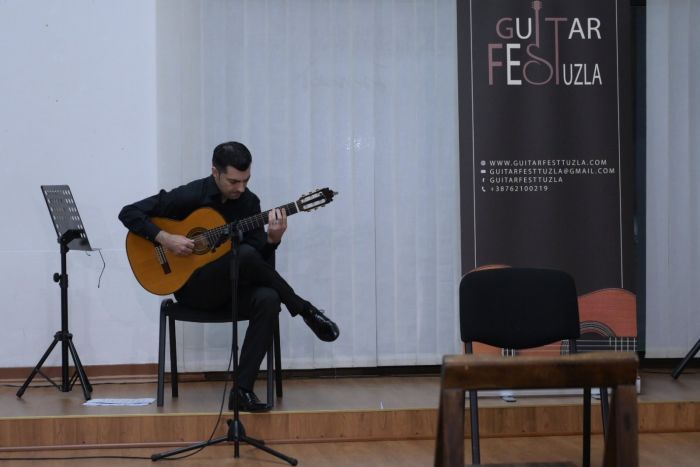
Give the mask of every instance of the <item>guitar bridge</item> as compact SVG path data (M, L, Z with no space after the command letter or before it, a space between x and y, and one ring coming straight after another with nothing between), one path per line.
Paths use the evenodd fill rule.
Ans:
M158 245L155 249L159 264L160 264L165 274L171 273L171 269L166 256L164 247L162 245Z

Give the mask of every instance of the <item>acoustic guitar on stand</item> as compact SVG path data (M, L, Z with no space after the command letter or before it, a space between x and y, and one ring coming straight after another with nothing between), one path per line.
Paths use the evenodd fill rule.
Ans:
M267 225L269 210L231 223L226 223L225 219L215 209L204 207L196 210L181 221L157 217L149 219L158 227L170 233L185 236L195 241L193 254L186 256L177 256L160 245L131 232L126 236L126 251L132 271L140 284L148 291L158 295L168 295L180 289L197 269L215 260L229 252L231 248L229 240L231 233L243 233ZM279 207L285 210L288 216L302 211L306 212L314 210L331 202L337 193L328 188L322 188L301 196L298 200Z

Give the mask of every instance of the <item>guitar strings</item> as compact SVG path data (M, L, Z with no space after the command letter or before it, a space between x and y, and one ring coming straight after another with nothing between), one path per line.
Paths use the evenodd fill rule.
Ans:
M223 225L211 229L207 229L202 233L192 236L191 239L196 242L204 240L209 247L213 247L215 241L222 237L226 232L228 225ZM244 232L266 225L269 214L272 210L268 210L241 220L238 224L244 226ZM289 215L297 213L296 204L293 202L276 209L284 209ZM156 249L157 254L162 263L165 259L165 252L162 246L158 245Z
M601 350L624 351L637 351L637 338L627 337L592 339L576 339L576 349L582 351L597 351ZM568 354L571 346L567 343L558 344L554 343L537 347L522 349L501 349L501 354L509 354L513 352L519 352L524 351L530 353L552 353L561 354L563 350Z

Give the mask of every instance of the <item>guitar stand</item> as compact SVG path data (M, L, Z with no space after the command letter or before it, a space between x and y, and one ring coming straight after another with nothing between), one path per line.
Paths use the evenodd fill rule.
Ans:
M673 378L676 379L678 378L686 366L690 361L700 350L700 339L698 339L694 346L688 353L676 368L673 370L672 375Z
M21 398L23 394L37 373L62 392L69 392L79 379L86 401L91 398L92 387L89 381L72 340L73 335L68 331L68 278L66 264L67 254L70 248L91 251L89 243L69 187L65 185L41 187L56 229L60 246L61 262L61 273L54 273L53 280L59 284L61 291L61 330L55 333L54 339L24 383L16 393L17 397ZM59 342L61 342L62 357L61 376L62 380L60 385L54 382L49 376L42 372L41 367ZM69 364L68 357L69 353L73 360L75 371L73 377L69 376Z
M227 235L231 241L231 253L230 270L232 293L231 309L232 317L232 358L233 362L232 381L232 389L231 393L233 409L233 419L228 421L228 430L227 435L163 453L153 454L150 460L155 461L182 453L225 442L234 442L234 458L240 458L240 443L246 443L256 448L264 451L284 461L293 466L297 465L298 461L267 446L263 440L258 439L247 436L239 415L239 393L237 389L238 379L238 279L239 266L238 248L242 232L234 224L229 225Z

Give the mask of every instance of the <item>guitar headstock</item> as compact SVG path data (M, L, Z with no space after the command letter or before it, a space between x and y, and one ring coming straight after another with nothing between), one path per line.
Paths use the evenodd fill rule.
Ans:
M334 196L339 193L327 188L319 189L301 196L297 201L298 210L308 212L324 206L332 201Z

